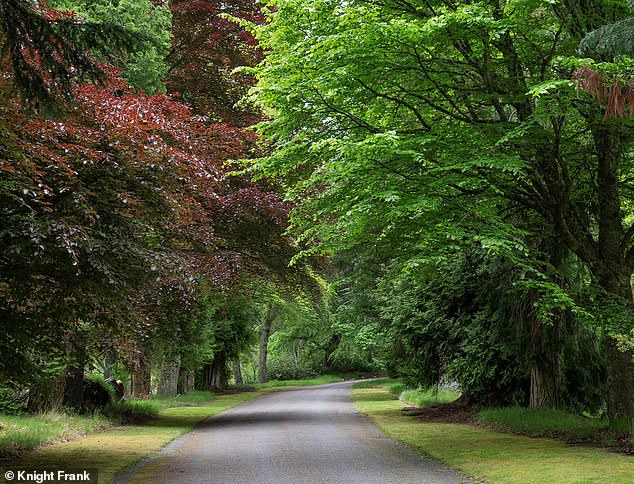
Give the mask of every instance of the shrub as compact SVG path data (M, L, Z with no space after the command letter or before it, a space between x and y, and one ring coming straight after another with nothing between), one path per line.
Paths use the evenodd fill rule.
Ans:
M291 357L285 356L270 360L267 369L269 379L276 380L298 380L310 378L316 376L320 373L316 367L312 364L299 362Z
M16 415L22 413L25 409L24 404L19 401L19 396L15 390L8 387L0 386L0 414L11 415Z

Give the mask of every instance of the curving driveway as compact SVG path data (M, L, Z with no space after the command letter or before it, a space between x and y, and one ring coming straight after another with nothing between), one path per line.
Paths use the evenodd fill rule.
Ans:
M350 399L351 381L273 393L249 401L204 421L192 432L170 443L158 456L135 467L119 478L116 482L175 483L267 483L361 483L430 483L461 482L461 476L434 461L420 456L405 446L385 436L367 418L360 414Z

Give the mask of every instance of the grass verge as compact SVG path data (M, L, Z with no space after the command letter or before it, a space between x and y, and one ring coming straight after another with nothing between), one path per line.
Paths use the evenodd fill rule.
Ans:
M403 403L394 395L382 388L358 388L353 388L353 398L358 408L376 422L384 433L413 447L422 453L438 460L450 467L459 470L477 480L510 483L546 482L551 483L606 483L631 483L634 472L634 458L623 455L609 453L600 449L578 446L571 446L561 441L515 435L467 425L420 422L402 414Z
M58 413L48 413L39 415L22 415L0 416L0 458L6 459L12 455L38 447L49 442L76 439L86 434L102 430L111 426L111 422L101 414L89 417L71 416Z
M515 432L537 437L544 436L554 436L568 440L586 440L591 438L599 432L607 430L608 424L607 419L600 419L588 418L576 415L560 410L536 408L512 407L508 408L489 409L481 411L476 415L479 422Z

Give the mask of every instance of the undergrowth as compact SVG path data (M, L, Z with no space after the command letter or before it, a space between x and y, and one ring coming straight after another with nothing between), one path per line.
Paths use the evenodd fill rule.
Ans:
M503 429L538 437L552 435L569 440L585 440L600 431L607 429L608 423L606 418L590 418L581 416L562 410L539 408L511 407L481 410L476 417L480 422L499 427Z
M449 403L453 402L460 396L460 392L451 388L441 387L423 390L424 389L405 389L400 395L400 399L419 407L436 404Z
M98 414L90 416L72 416L61 413L53 412L39 415L0 415L0 457L5 458L23 451L31 449L52 441L63 440L68 440L109 427L111 423L105 416Z

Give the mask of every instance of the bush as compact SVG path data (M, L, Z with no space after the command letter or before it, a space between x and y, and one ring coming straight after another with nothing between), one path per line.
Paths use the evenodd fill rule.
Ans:
M0 386L0 414L11 415L17 415L21 413L25 410L25 405L19 401L18 395L15 390L8 387L4 387Z
M293 358L288 356L283 356L269 361L267 368L269 379L274 380L298 380L310 378L316 376L320 373L314 364L298 362Z

